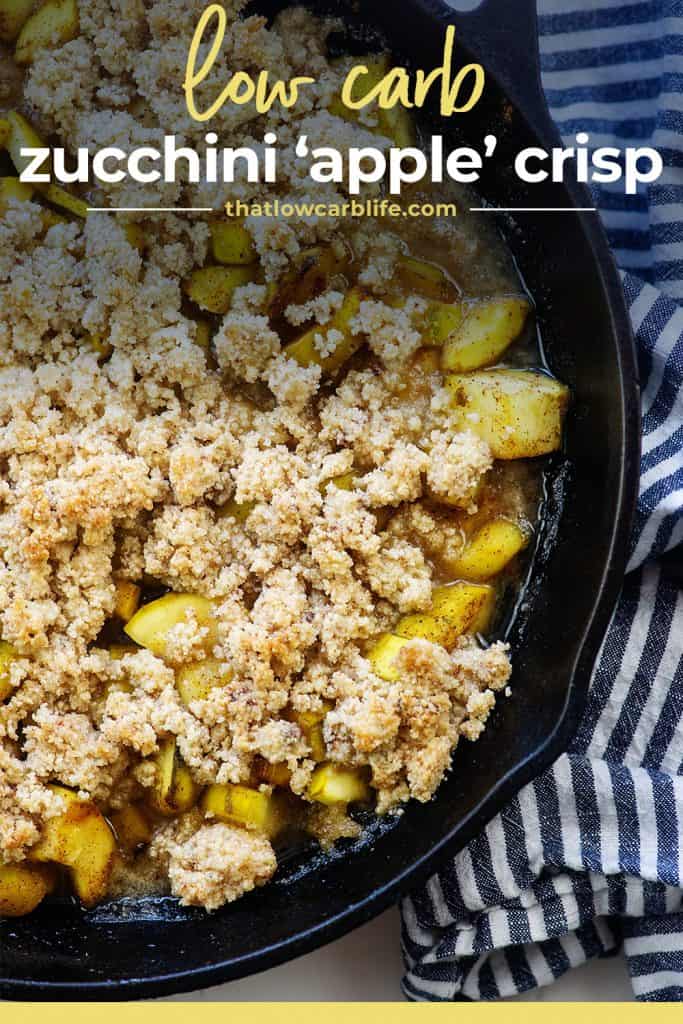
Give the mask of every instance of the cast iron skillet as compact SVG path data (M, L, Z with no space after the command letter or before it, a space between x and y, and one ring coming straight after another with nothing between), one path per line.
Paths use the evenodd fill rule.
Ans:
M596 214L565 213L501 216L501 226L536 302L549 365L574 391L574 404L567 431L566 460L558 459L549 477L546 515L532 580L509 634L515 646L514 699L502 700L482 740L458 749L454 771L428 806L409 806L398 822L372 825L367 839L325 859L295 858L268 887L213 915L179 909L172 899L125 901L84 912L68 901L45 906L30 917L0 924L0 994L7 999L119 999L161 995L213 985L273 966L330 941L381 911L469 841L523 784L547 767L567 746L583 708L590 671L620 587L637 484L639 453L639 419L636 368L629 323L619 282ZM488 0L476 14L456 17L440 0L360 0L360 19L382 30L395 52L426 68L439 64L445 23L451 18L490 71L485 97L473 113L457 120L457 137L477 143L490 130L499 135L498 155L483 177L480 194L497 206L591 206L587 192L573 184L524 186L509 172L511 154L540 139L552 146L556 138L538 86L533 0ZM452 138L454 125L441 126Z

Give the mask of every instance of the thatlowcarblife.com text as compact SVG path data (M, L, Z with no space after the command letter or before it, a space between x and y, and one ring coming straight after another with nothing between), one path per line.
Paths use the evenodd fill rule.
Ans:
M394 200L385 198L379 199L374 198L365 200L352 199L346 202L321 202L275 199L261 202L253 201L229 200L224 207L228 218L256 217L289 219L356 218L392 219L425 217L429 218L452 217L457 216L457 204L448 202L412 202L404 206Z

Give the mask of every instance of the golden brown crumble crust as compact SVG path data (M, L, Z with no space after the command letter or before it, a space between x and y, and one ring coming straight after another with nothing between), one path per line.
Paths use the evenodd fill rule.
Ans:
M374 675L364 655L368 644L404 612L428 609L434 574L430 556L448 541L446 526L406 506L432 492L468 506L474 486L492 464L488 447L471 434L454 434L436 378L405 367L421 343L408 309L398 310L381 301L401 247L383 226L345 228L364 268L360 282L369 296L361 305L356 326L367 335L373 362L350 371L336 389L325 386L318 366L304 369L283 355L281 340L265 316L266 288L252 284L239 291L214 340L216 363L207 362L181 297L180 280L207 256L208 224L170 214L141 221L149 241L144 257L130 245L118 220L104 215L43 229L38 204L14 203L0 223L0 635L20 652L11 669L12 697L0 707L0 859L19 862L39 836L42 821L63 808L46 783L58 780L111 809L140 796L153 781L148 761L162 735L175 734L181 755L199 783L247 781L256 755L289 764L294 792L305 793L314 765L300 730L282 716L287 705L303 711L333 703L324 725L329 756L348 765L369 765L381 812L410 797L428 801L439 784L460 735L475 739L511 669L503 645L484 650L463 639L451 654L417 639L402 650L400 682L389 683ZM82 7L80 38L41 56L27 74L26 97L44 130L54 132L69 146L157 144L168 124L183 138L200 145L200 127L189 120L177 87L192 29L205 1L96 0ZM206 701L180 702L171 666L144 649L115 661L97 639L113 611L115 578L152 581L215 599L219 636L215 654L229 664L233 676ZM277 67L284 75L317 72L322 84L287 121L228 107L211 128L242 145L273 127L285 141L303 130L341 146L363 133L321 109L340 75L325 59L326 26L295 9L269 30L260 18L235 23L222 67ZM222 824L196 824L186 836L176 822L158 832L150 856L166 863L172 889L184 902L213 908L267 880L276 867L268 840ZM330 237L337 224L248 221L268 281L276 278L303 247ZM152 197L148 186L111 186L102 203L225 202L228 189L165 185ZM203 658L200 630L190 620L168 643L171 662ZM287 311L292 325L312 315L324 325L341 300L330 292L307 309ZM305 191L295 166L286 164L281 192L301 198ZM243 523L219 512L230 499L255 505ZM324 485L353 466L361 481L349 492ZM113 355L102 364L88 339L94 333L107 340ZM320 835L352 834L355 826L329 820ZM232 198L257 194L261 189L241 181L229 191ZM387 525L379 513L404 505L405 511Z

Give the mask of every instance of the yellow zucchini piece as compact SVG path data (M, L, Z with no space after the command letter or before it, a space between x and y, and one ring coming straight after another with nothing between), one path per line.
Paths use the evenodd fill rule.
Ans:
M348 491L353 490L355 485L355 474L351 471L340 475L332 479L331 483L338 489Z
M108 342L103 340L102 336L98 333L86 334L85 338L97 355L98 360L104 361L112 355L113 351L113 346Z
M77 794L59 785L49 785L51 789L66 801L66 809L62 814L50 819L45 823L41 840L30 851L29 860L39 862L54 862L68 867L77 896L85 906L92 906L101 901L106 895L116 850L116 843L110 826L93 802L79 799Z
M27 19L18 35L15 52L15 62L23 65L31 63L40 49L48 47L59 46L77 37L79 30L79 20L77 0L46 0L48 1Z
M438 587L433 591L431 613L435 615L447 617L464 632L480 632L489 622L495 609L496 595L493 587L486 585L477 585L463 582L456 583Z
M23 26L28 19L35 5L35 0L0 0L0 41L7 43L12 42L16 39Z
M317 325L309 330L298 339L285 347L284 351L287 356L305 367L315 364L320 365L327 376L333 374L361 348L365 340L364 335L354 333L349 322L358 314L363 294L357 289L352 289L345 298L342 305L326 325ZM326 356L321 355L316 345L316 336L325 337L330 330L339 331L342 336L333 352Z
M569 391L563 384L541 373L523 370L504 370L500 369L461 375L454 374L447 376L446 383L453 396L453 414L459 429L469 429L489 444L494 458L505 460L536 457L559 449L561 444L563 419L569 403Z
M140 225L134 222L127 222L123 227L124 234L129 244L141 253L146 249L147 243L144 231Z
M257 262L258 257L254 245L252 237L243 225L235 221L221 221L210 224L211 240L211 246L213 258L217 263L231 265L250 265Z
M346 121L352 123L358 123L358 112L347 107L343 102L339 94L335 94L330 103L328 109L329 113Z
M115 583L115 597L114 616L126 623L130 620L137 611L139 607L142 590L139 586L130 581L122 580L117 580Z
M160 741L158 753L153 758L156 770L155 786L150 795L150 801L153 808L165 816L173 816L184 813L195 806L202 789L194 780L189 769L177 751L176 738L172 736Z
M11 664L17 659L18 654L14 646L6 641L0 639L0 703L12 695L14 691L10 681L10 674Z
M257 784L264 783L276 787L285 788L289 786L291 779L291 772L286 762L271 763L263 758L258 757L255 760L253 768L253 776Z
M183 594L168 594L163 597L144 605L125 626L124 632L139 645L148 649L160 657L164 657L166 653L167 634L178 624L187 623L192 615L199 626L207 631L204 640L204 647L211 650L217 641L217 634L212 601L199 595Z
M151 824L140 805L128 805L123 808L114 812L110 816L110 820L115 832L119 846L128 852L133 853L140 847L148 844L152 840L153 830Z
M208 355L210 351L211 337L211 327L208 321L202 320L196 322L196 326L195 343Z
M326 756L326 750L323 732L323 723L325 715L325 709L320 711L309 711L305 712L293 711L289 713L288 718L299 726L310 749L310 757L317 762L323 761Z
M356 476L352 470L347 473L341 474L336 477L323 481L320 488L323 493L326 493L329 487L334 487L339 490L350 491L355 488Z
M391 65L388 54L384 53L378 54L371 53L354 60L354 64L358 65L363 64L367 69L367 73L359 81L359 86L362 86L363 93L366 94L373 88L381 82L384 77L388 74Z
M493 587L486 587L468 583L449 583L442 587L435 587L432 593L432 602L430 610L434 615L447 615L465 631L478 616L480 610L496 600L496 596ZM471 615L466 606L472 600L477 606L476 611Z
M187 706L194 701L208 699L212 690L229 682L231 675L227 670L225 664L214 658L210 657L193 664L183 666L176 671L176 687L183 703Z
M395 146L399 148L407 148L416 146L416 133L413 118L407 109L400 104L396 104L392 109L380 110L379 125L381 133L391 139Z
M400 678L400 671L396 663L396 659L401 649L408 643L408 639L387 633L381 637L367 655L369 661L375 674L386 681L395 682Z
M115 660L120 660L124 657L131 654L135 654L139 649L136 645L114 644L108 648L108 650L110 657Z
M291 266L282 279L272 290L268 306L269 317L273 320L279 320L290 305L303 305L323 292L329 285L331 278L343 275L347 268L349 257L345 249L342 255L334 245L311 247L301 251L293 261Z
M7 121L10 127L9 136L6 145L12 161L19 175L28 167L31 161L31 157L21 155L21 148L45 148L45 143L27 119L17 111L9 111L6 116ZM33 187L43 190L47 187L44 183Z
M269 317L273 316L272 309L276 303L276 299L278 295L278 283L274 281L270 281L265 286L265 302Z
M455 303L458 298L458 290L446 273L440 266L425 260L410 256L404 255L398 258L397 269L398 278L406 292L416 294L441 303Z
M308 795L311 800L329 806L359 802L367 802L370 798L370 788L365 778L365 774L360 769L348 768L333 763L327 763L317 767L312 776L308 791Z
M257 502L253 501L239 503L232 499L219 508L216 513L218 518L222 518L229 516L235 518L238 522L245 523L251 513L256 506Z
M9 126L9 137L6 144L13 163L19 175L27 168L31 160L30 156L21 156L21 148L44 148L45 144L41 137L25 117L17 111L10 111L7 115L7 122ZM38 189L47 201L80 218L85 218L88 212L87 203L57 185L45 183L39 183L34 186L23 182L25 188Z
M408 615L400 619L395 629L398 636L411 639L420 638L442 646L448 650L452 649L459 637L463 634L481 632L489 623L495 604L495 593L491 587L459 582L448 586L435 588L432 597L432 605L428 613Z
M57 185L50 184L44 187L44 196L46 200L63 209L81 219L85 219L88 214L88 208L86 202L73 195Z
M356 66L364 65L367 69L367 73L360 76L353 91L353 99L359 98L363 95L367 95L369 91L379 84L388 73L390 69L390 62L387 54L370 54L356 58L352 63ZM330 113L352 123L360 123L360 117L361 111L350 108L342 101L341 94L336 94L330 104L328 109ZM380 111L378 121L381 122L383 111ZM383 130L380 134L390 134Z
M152 807L164 814L172 815L178 813L180 809L176 807L174 802L169 802L168 798L172 796L173 783L176 760L176 737L169 737L159 743L158 751L152 759L155 767L155 782L154 787L149 796Z
M460 373L478 369L496 363L507 349L519 336L524 326L531 307L527 300L518 298L484 300L471 305L466 311L465 318L459 328L446 339L442 355L442 368L447 371L454 371Z
M425 344L440 346L459 328L463 320L464 312L462 303L450 303L434 301L429 304L426 319L426 327L424 331L424 338Z
M0 864L0 917L20 917L31 913L53 889L55 884L55 872L48 865Z
M399 634L408 639L422 639L431 643L450 649L461 634L463 632L445 617L439 617L426 613L416 613L401 618L395 628Z
M32 186L21 182L17 177L0 177L0 212L6 208L10 200L13 199L23 202L30 201L33 194L33 190Z
M167 801L168 806L174 808L174 813L183 813L193 808L200 796L202 787L194 781L189 769L177 754L172 789L168 796Z
M416 142L416 134L412 117L405 107L398 105L391 109L383 110L375 100L369 109L377 109L377 126L375 133L389 138L395 146L402 148L413 147ZM378 55L370 54L353 60L356 66L364 65L367 69L367 73L360 76L353 91L354 98L367 95L370 90L377 86L390 71L390 61L386 54ZM328 108L330 113L351 123L362 124L361 111L347 107L338 93L332 100Z
M527 545L527 537L517 524L503 518L498 518L482 526L470 540L460 558L451 564L451 570L457 578L475 581L484 581L497 575Z
M208 787L202 798L201 806L205 813L223 822L263 832L272 838L278 833L285 823L282 804L277 795L239 784L229 784L223 785L215 784Z
M216 314L224 314L229 310L235 290L254 281L256 277L256 269L251 266L231 266L211 265L193 271L183 284L183 288L187 296L201 308Z

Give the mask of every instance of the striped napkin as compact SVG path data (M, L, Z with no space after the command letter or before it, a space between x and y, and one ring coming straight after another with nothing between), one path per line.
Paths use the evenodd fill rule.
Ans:
M644 433L640 498L628 576L594 671L586 714L568 753L518 795L476 840L403 904L404 992L413 1000L496 999L546 985L585 960L624 949L636 999L683 1002L683 595L663 571L659 556L683 542L683 2L679 0L540 0L540 41L544 83L552 114L568 143L578 131L589 131L592 145L655 145L667 165L660 181L627 198L618 185L595 189L594 195L619 264L637 338L643 393Z

